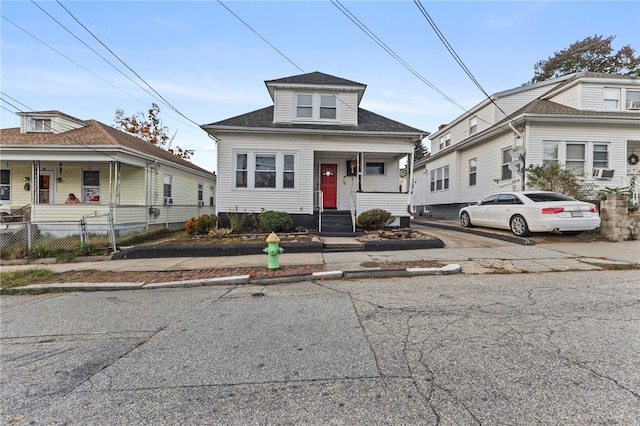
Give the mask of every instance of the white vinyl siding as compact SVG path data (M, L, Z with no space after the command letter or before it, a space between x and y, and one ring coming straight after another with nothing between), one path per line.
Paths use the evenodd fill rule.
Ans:
M262 209L284 211L291 213L313 214L313 192L319 188L317 172L319 162L338 164L338 173L340 177L347 175L346 162L358 152L365 152L364 161L386 161L386 176L364 176L362 191L398 192L398 159L391 160L388 156L380 156L375 153L413 153L413 145L408 141L371 136L360 138L326 135L321 137L294 135L235 135L230 133L224 135L218 143L218 179L216 188L218 201L216 208L218 212L227 212L237 207L240 211L258 212ZM277 148L279 152L296 154L297 171L296 180L296 188L281 191L249 188L237 191L233 185L233 160L235 152L265 152L266 146ZM357 185L350 178L338 180L338 209L349 209L349 190L358 191ZM314 156L314 150L318 150Z
M317 122L323 123L324 122L334 124L338 123L348 125L357 125L357 113L358 109L357 94L355 91L342 92L338 91L326 92L302 91L297 92L291 89L275 89L274 104L274 121L281 123L291 123L295 120L296 114L295 108L296 104L296 93L323 94L336 95L335 102L336 118L332 119L318 120ZM320 102L319 96L317 101Z

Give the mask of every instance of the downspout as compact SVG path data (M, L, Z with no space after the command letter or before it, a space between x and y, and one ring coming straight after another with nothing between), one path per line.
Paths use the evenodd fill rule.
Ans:
M413 174L414 158L415 156L413 152L412 154L409 154L409 161L407 164L408 169L407 172L407 182L408 188L407 186L408 198L407 211L409 214L410 219L414 219L412 204L413 182Z
M522 139L522 145L524 148L525 144L525 141L524 134L520 132L513 126L511 120L508 124L511 129L516 135L516 139ZM521 155L521 159L523 163L521 178L521 191L525 190L525 175L526 166L525 159L526 158ZM515 141L514 144L515 146ZM526 151L525 154L526 156Z

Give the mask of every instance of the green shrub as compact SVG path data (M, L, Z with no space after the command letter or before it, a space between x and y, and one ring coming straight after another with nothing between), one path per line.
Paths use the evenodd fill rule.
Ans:
M362 213L357 217L356 222L357 226L366 230L373 230L382 229L395 219L391 214L391 213L385 210L381 209L372 209Z
M268 210L270 211L263 211L259 216L259 221L261 226L265 231L270 232L285 232L290 230L293 225L293 221L287 212L280 212L274 211Z

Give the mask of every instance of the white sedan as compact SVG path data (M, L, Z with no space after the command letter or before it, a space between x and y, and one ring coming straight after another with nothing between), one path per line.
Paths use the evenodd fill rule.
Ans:
M560 232L571 235L577 235L584 231L596 230L600 227L601 219L596 205L574 199L559 193L540 191L525 191L521 192L506 192L493 194L477 203L461 208L459 212L459 218L462 226L467 227L478 226L505 229L509 229L517 236L527 236L531 232Z

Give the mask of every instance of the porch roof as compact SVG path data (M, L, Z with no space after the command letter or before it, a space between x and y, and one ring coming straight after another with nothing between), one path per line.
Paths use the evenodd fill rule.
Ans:
M75 149L85 151L99 150L101 155L105 155L109 151L122 151L122 147L130 153L142 158L159 159L202 173L212 174L212 173L161 148L138 138L95 120L81 120L86 126L61 133L35 132L21 133L20 128L0 129L0 147L33 151L35 159L41 159L44 150ZM106 161L112 161L107 156Z

